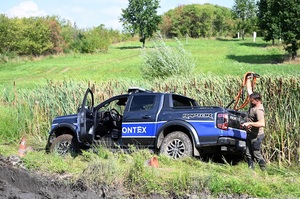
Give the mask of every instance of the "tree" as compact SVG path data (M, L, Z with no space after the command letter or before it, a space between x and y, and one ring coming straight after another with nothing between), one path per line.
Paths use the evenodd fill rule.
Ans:
M213 24L213 35L216 36L225 36L229 34L232 30L232 29L234 22L232 18L232 14L231 10L225 7L217 6L216 4L216 9L214 12L215 18Z
M257 8L257 4L256 6L255 0L235 0L235 3L232 10L233 11L233 15L235 18L240 20L240 23L238 23L238 27L241 31L242 35L242 39L244 40L245 31L249 26L253 25L252 23L256 16Z
M13 46L11 43L11 41L12 43L15 36L14 33L15 33L14 29L16 28L10 19L6 16L2 14L0 14L0 53L3 53L7 51L10 51Z
M159 5L159 0L129 0L129 4L127 8L126 9L122 9L122 16L120 20L123 24L123 27L128 31L132 33L132 34L139 33L140 39L140 40L143 44L143 48L145 45L145 39L152 36L155 31L158 30L158 26L161 20L161 16L157 15L157 10L160 6Z
M202 4L192 4L188 5L183 5L179 6L174 9L167 11L162 17L163 21L160 27L162 32L165 36L172 37L182 37L187 35L193 38L203 37L220 36L226 36L233 33L232 32L235 23L232 18L232 14L229 8L208 4L200 5Z
M279 3L279 7L281 8L281 12L279 12L279 16L282 33L282 36L283 40L286 45L285 49L290 55L293 60L296 58L298 49L299 49L300 43L300 0L282 0L275 3Z
M282 32L279 18L278 14L280 10L280 6L279 8L277 3L277 5L275 4L275 0L260 0L258 4L258 24L260 28L262 31L264 38L262 38L266 41L268 41L272 40L272 44L274 45L274 43L275 39L279 39L282 37L281 32Z
M51 41L50 37L51 31L50 33L49 25L45 19L46 18L40 17L31 17L29 18L22 18L19 20L21 24L21 25L18 31L21 33L20 41L19 39L16 46L19 55L32 55L37 56L49 51L53 48L53 44Z
M58 21L58 17L56 16L50 16L52 17L47 16L45 20L45 22L46 24L47 22L50 33L49 35L50 39L50 40L53 46L51 50L50 48L48 53L54 54L57 53L62 53L65 46L65 43L62 35L61 26Z
M300 0L281 0L277 1L273 0L261 0L259 4L259 18L263 21L260 23L260 27L265 33L264 38L268 41L275 38L282 38L285 44L285 49L290 55L293 60L297 57L297 52L300 46Z

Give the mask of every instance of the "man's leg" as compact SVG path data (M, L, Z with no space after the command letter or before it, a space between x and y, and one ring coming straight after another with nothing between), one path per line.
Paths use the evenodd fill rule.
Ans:
M261 144L264 137L264 135L259 135L256 140L255 138L252 143L253 151L253 155L255 159L258 163L262 171L265 171L266 169L266 163L262 155L260 150L261 148Z
M248 166L250 169L254 169L254 161L252 157L253 157L252 150L251 142L251 138L248 138L247 136L246 143L246 156L248 164Z

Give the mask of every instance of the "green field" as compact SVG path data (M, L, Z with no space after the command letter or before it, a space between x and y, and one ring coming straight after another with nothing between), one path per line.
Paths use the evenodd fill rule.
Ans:
M199 196L204 193L208 193L212 198L220 196L274 198L300 198L299 154L300 129L299 125L300 97L300 61L289 61L282 45L272 45L259 39L254 43L250 37L245 40L229 39L195 39L181 40L181 44L195 58L196 64L194 75L189 78L176 77L149 80L143 79L141 49L139 41L130 41L112 45L107 53L91 54L73 54L42 57L19 57L0 64L0 86L1 90L0 111L0 154L8 156L17 152L19 139L25 135L28 140L28 145L34 149L23 159L27 168L57 174L69 174L73 176L72 180L80 180L91 187L105 183L110 188L120 185L124 186L128 191L143 195L151 194L172 195L181 198L193 193ZM267 112L266 117L267 121L266 136L263 145L263 152L268 162L268 173L263 173L257 168L253 171L249 170L245 161L233 166L231 162L224 164L217 164L213 162L203 162L198 159L190 158L179 161L171 160L163 156L158 156L160 168L156 170L144 166L145 161L153 155L147 151L137 151L133 148L133 154L119 152L114 154L102 148L98 149L98 153L86 152L76 158L68 157L63 158L52 154L45 154L43 150L47 140L47 134L53 117L64 114L74 113L82 99L83 93L88 86L95 85L95 97L96 103L113 95L124 93L129 86L143 86L147 89L154 89L158 91L174 91L196 99L202 105L216 105L225 106L236 95L241 83L243 75L250 70L261 75L256 88L263 96ZM166 40L167 45L172 46L178 45L175 40ZM152 41L147 41L145 46L152 47ZM90 174L97 172L96 176Z
M58 56L52 56L40 58L32 58L31 60L19 58L11 62L0 64L0 85L3 86L16 84L19 87L31 87L34 85L43 85L49 80L59 81L62 80L84 81L89 80L95 82L124 79L137 80L142 80L142 74L140 68L143 64L141 53L141 43L137 41L132 41L123 43L112 45L107 53L91 54L73 54ZM254 43L249 37L245 40L225 39L195 39L181 40L183 47L192 54L196 61L195 74L211 74L219 76L233 75L242 77L248 71L254 71L262 75L286 76L293 75L300 75L299 63L295 62L288 62L282 45L274 46L259 39ZM171 46L177 43L173 40L169 40L165 42ZM146 45L150 48L152 44L149 40Z

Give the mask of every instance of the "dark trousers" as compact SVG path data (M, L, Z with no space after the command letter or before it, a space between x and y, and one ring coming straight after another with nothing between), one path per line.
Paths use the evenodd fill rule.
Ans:
M247 134L246 147L246 155L248 162L249 168L254 168L254 161L257 161L261 169L261 170L265 170L266 164L264 159L261 153L261 147L262 141L265 135L264 134L256 136L250 133Z

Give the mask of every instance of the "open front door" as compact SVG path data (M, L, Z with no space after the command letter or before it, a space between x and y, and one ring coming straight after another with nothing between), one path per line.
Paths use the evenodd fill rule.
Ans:
M80 108L79 109L77 117L77 121L78 125L77 133L79 142L85 143L86 144L90 144L93 142L95 134L94 125L93 111L94 107L94 99L92 91L88 88L86 92L82 103Z

